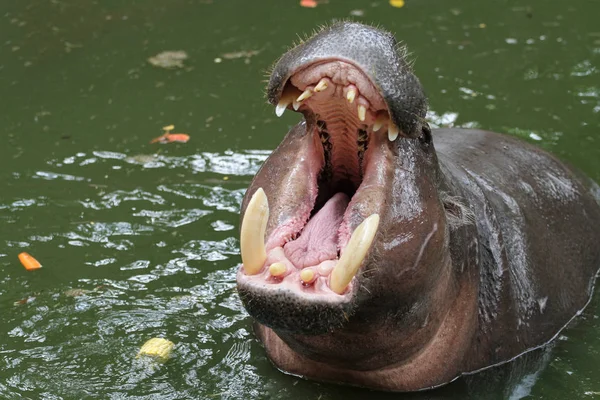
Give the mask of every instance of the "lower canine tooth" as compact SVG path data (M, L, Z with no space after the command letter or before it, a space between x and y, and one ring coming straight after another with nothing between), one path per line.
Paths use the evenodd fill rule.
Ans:
M398 136L399 132L399 128L394 124L390 122L388 126L388 138L390 141L394 141Z
M330 282L330 289L336 293L342 294L345 290L358 271L371 245L377 231L380 219L378 214L373 214L367 218L355 229L338 262L331 273Z
M245 273L249 275L254 275L260 272L267 258L264 239L266 227L269 216L269 207L267 198L262 188L259 188L253 195L246 209L241 227L240 242L241 257Z

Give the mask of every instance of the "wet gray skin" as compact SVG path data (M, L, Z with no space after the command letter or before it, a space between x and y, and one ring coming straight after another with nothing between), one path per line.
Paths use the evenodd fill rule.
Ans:
M344 22L328 26L284 55L274 67L267 90L269 102L276 106L285 92L301 93L304 88L293 88L296 76L333 60L362 72L365 82L354 82L362 88L372 85L384 101L384 110L374 109L374 115L386 112L401 131L397 139L389 140L385 130L373 132L373 117L362 122L347 116L349 122L336 133L329 112L306 104L298 108L305 120L292 128L255 177L242 204L242 220L250 196L262 187L269 199L270 215L266 235L268 241L280 227L299 217L300 210L311 209L311 218L335 192L344 192L352 199L343 217L350 233L370 214L379 213L381 221L374 242L346 293L311 295L316 290L300 285L296 291L238 271L238 288L243 304L256 321L256 331L273 363L285 372L309 378L392 391L410 391L442 385L463 374L507 361L553 339L589 301L600 262L600 189L595 183L540 149L502 134L477 130L443 129L431 131L424 119L427 102L419 82L410 69L403 50L388 32L355 23ZM315 164L320 167L316 173L309 172ZM301 228L290 240L302 236Z

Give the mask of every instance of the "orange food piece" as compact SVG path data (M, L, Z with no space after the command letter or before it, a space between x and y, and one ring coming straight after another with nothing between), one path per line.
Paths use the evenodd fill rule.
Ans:
M190 136L186 134L181 133L169 134L171 133L166 133L152 140L150 143L165 143L178 142L185 143L190 140Z
M167 134L166 136L167 142L178 142L185 143L190 140L190 136L186 134L180 133L177 133L173 134Z
M150 142L151 144L156 143L165 143L167 142L166 138L168 135L168 133L166 133L158 137L151 140Z
M300 2L300 6L309 8L313 8L317 7L318 4L316 0L301 0Z
M21 263L25 268L27 270L36 270L41 268L42 267L40 263L33 257L27 253L23 252L18 255L18 257Z

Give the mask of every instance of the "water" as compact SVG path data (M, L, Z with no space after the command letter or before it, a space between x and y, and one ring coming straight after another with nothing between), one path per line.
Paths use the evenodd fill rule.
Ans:
M44 1L4 2L0 7L0 180L0 355L0 397L10 399L251 399L466 398L589 399L600 393L600 327L598 298L574 326L567 330L550 353L544 352L518 373L509 369L494 370L478 380L464 379L442 390L418 395L380 394L305 381L279 373L270 364L251 332L251 324L235 292L235 272L238 262L238 206L254 172L299 116L289 112L279 120L262 96L264 71L297 37L334 18L349 18L379 24L395 32L410 48L417 72L430 98L432 123L442 126L470 126L511 133L546 148L600 181L600 35L598 2L499 1L495 2L414 0L401 9L391 8L386 1L332 0L314 9L299 8L296 1L267 0L129 1ZM139 347L150 337L165 337L177 344L171 359L163 364L135 358ZM146 60L162 51L184 50L189 57L180 69L154 67ZM192 137L187 144L148 144L168 123ZM17 253L28 251L45 265L42 270L27 272L18 264Z

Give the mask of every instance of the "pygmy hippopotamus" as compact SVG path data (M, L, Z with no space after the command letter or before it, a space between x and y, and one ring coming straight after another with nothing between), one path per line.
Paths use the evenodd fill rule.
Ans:
M278 116L288 109L303 113L304 119L291 129L254 177L242 205L240 242L242 263L237 274L238 293L246 309L256 322L256 332L273 363L284 372L312 379L391 391L410 391L442 385L464 374L504 362L552 340L588 303L600 263L600 187L543 150L511 137L482 130L445 129L431 130L426 120L427 100L406 56L406 51L389 32L357 23L341 22L328 26L287 52L275 64L266 90Z

